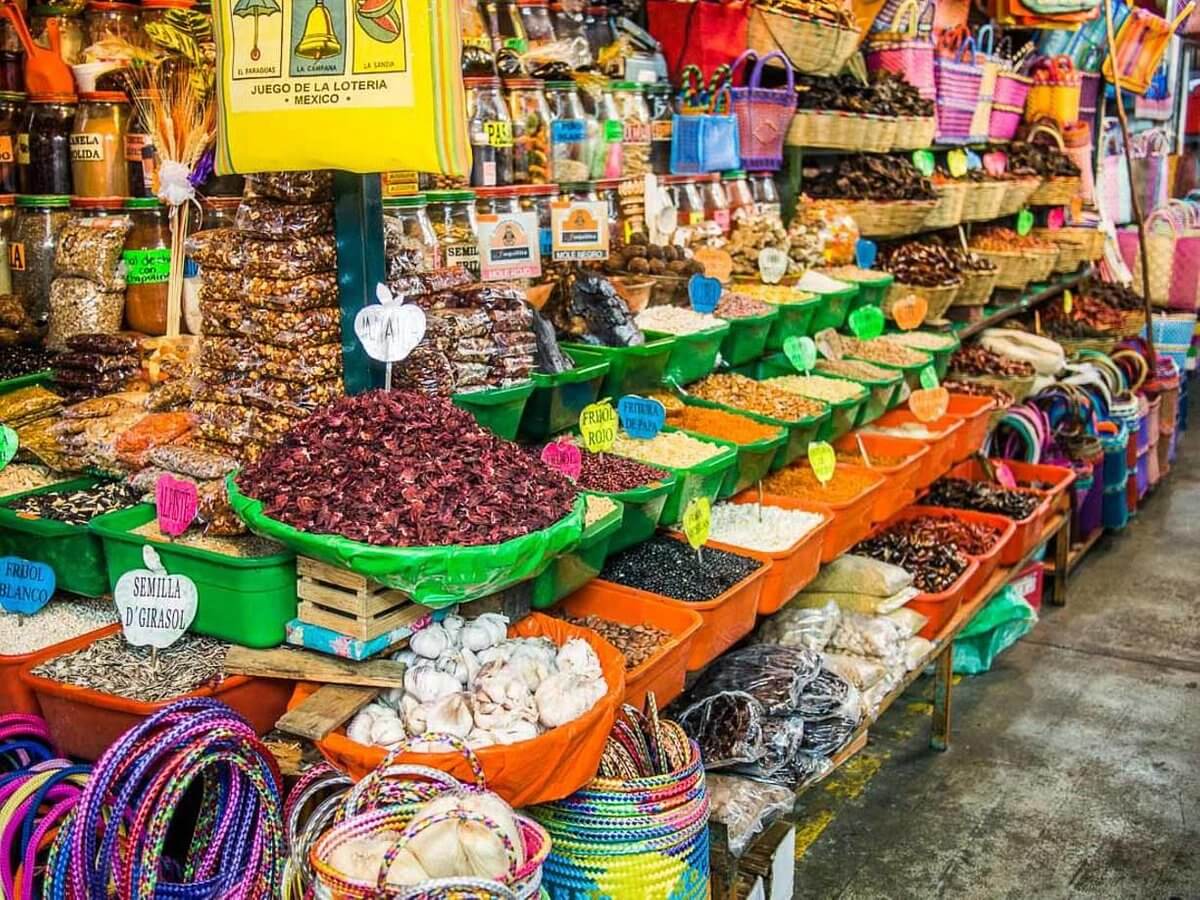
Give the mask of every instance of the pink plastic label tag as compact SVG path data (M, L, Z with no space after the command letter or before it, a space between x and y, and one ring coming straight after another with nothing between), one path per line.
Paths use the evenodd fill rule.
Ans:
M184 533L196 518L198 507L198 494L196 485L192 482L177 479L168 473L159 477L155 487L155 499L159 529L164 534L171 537L176 537Z

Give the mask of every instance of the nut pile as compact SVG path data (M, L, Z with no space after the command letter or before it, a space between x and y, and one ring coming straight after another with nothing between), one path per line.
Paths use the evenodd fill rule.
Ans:
M1077 164L1068 156L1054 147L1041 144L1018 142L1010 145L1007 149L1009 160L1009 171L1015 175L1037 175L1045 177L1060 176L1064 177L1079 176L1080 170Z
M769 313L772 307L765 303L746 294L725 291L714 313L720 319L733 319L760 316Z
M60 593L55 595L48 604L32 616L20 617L16 615L0 614L0 655L11 656L28 654L83 635L114 623L117 619L116 607L109 598L84 598Z
M658 649L671 639L671 633L647 624L627 625L612 621L593 614L582 617L562 616L565 621L594 631L611 644L624 656L626 671L633 670L654 656Z
M634 439L620 431L614 440L613 453L650 464L675 468L687 468L701 463L724 452L726 447L692 437L682 432L661 432L649 440Z
M637 326L644 331L655 331L678 335L685 335L720 327L725 323L712 315L698 313L691 309L669 306L653 306L638 314L635 319Z
M791 247L791 240L788 232L779 221L767 216L747 216L735 219L730 237L724 248L733 258L733 274L740 276L749 276L757 278L759 274L758 261L760 252L766 248L775 248L789 255ZM789 265L789 274L799 274L800 268L793 260Z
M865 396L867 390L857 383L840 379L811 376L789 375L766 379L763 383L770 386L816 400L837 403L860 399Z
M47 467L34 464L26 464L12 463L0 471L0 497L8 496L49 485L61 479L53 474Z
M1035 512L1044 500L1043 495L1028 490L1008 489L986 482L946 477L934 483L925 502L932 505L996 514L1019 520L1026 519Z
M998 354L978 344L959 348L951 357L948 371L953 375L1025 378L1034 376L1035 368L1031 363Z
M1112 308L1127 311L1142 311L1144 306L1142 297L1123 285L1098 281L1091 281L1079 293L1099 300Z
M909 160L901 156L856 154L837 158L834 162L812 167L805 166L803 173L805 192L813 198L839 198L857 200L888 201L908 200L913 201L938 199L932 183Z
M939 244L910 241L881 249L878 265L884 270L893 274L898 282L925 287L949 286L959 282L961 272L958 257Z
M883 340L917 350L934 351L946 350L955 345L956 339L952 336L927 332L915 331L913 332L902 332L883 336Z
M19 517L32 519L43 518L74 526L85 526L93 519L101 515L131 507L141 502L141 493L123 482L108 482L84 489L35 494L7 504Z
M715 599L762 567L762 563L756 559L709 547L702 550L702 562L687 543L664 536L658 535L645 542L630 548L608 559L599 578L630 587L688 602L703 602Z
M928 365L933 358L928 354L896 342L892 342L882 338L866 341L850 338L843 338L842 345L843 351L846 355L886 365L903 366Z
M915 543L900 531L888 530L852 547L851 553L872 558L904 568L913 576L914 586L926 593L937 594L949 589L968 567L970 561L954 547L931 543Z
M744 376L733 374L714 374L689 387L689 392L696 397L783 421L798 421L821 415L828 408L819 401L809 400Z

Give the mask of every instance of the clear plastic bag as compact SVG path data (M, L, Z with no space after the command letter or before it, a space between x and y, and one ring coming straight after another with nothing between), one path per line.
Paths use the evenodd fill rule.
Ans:
M824 653L823 658L824 667L850 682L858 691L868 691L888 675L888 669L878 661L855 655L835 653Z
M235 373L205 368L200 368L196 395L198 399L214 402L254 407L296 417L300 417L330 403L345 393L343 380L339 377L308 384L303 384L276 379L259 377L254 373Z
M187 238L188 253L201 267L237 270L246 275L285 279L292 279L323 272L335 272L337 267L336 243L332 234L321 234L306 238L298 238L285 241L256 239L247 236L232 227L196 232Z
M240 338L217 337L205 340L201 350L200 365L208 368L241 373L256 373L262 377L305 383L317 382L340 374L342 363L342 348L339 342L300 348L275 347L257 341Z
M268 240L285 241L333 233L333 203L293 204L261 198L244 199L237 211L235 221L236 228L243 234Z
M713 695L688 705L677 718L678 722L699 745L706 768L720 768L742 763L756 762L763 754L763 734L762 721L765 715L761 704L749 694L738 690Z
M906 637L900 626L886 616L874 616L848 611L843 613L838 627L828 643L828 649L864 657L871 657L883 660L894 660L899 656Z
M763 754L758 761L758 765L765 771L777 770L786 766L800 748L803 740L804 720L798 717L773 716L763 720Z
M836 629L842 612L836 603L830 602L821 607L809 608L786 607L767 619L758 630L758 641L765 643L804 648L816 652L822 651Z
M902 656L904 663L904 668L906 672L912 671L922 664L934 647L932 642L919 636L915 636L908 639L902 647Z
M91 280L74 277L57 277L51 284L49 294L49 327L45 344L51 348L63 348L70 336L100 332L116 332L121 326L124 312L125 296L124 291L107 291Z
M794 798L795 791L815 783L827 776L833 769L833 765L826 755L802 747L792 756L787 765L767 775L758 764L737 766L731 771L752 779L773 785L784 786Z
M790 813L795 801L794 792L785 786L766 784L746 778L720 773L710 773L705 779L709 794L711 819L726 825L730 850L736 856L740 856L754 837L777 819Z
M67 338L65 342L67 348L73 351L111 355L139 354L141 350L141 340L124 335L108 333L80 333Z
M902 634L907 638L910 638L918 633L928 622L928 618L915 610L907 607L903 607L885 614L900 628Z
M916 587L907 587L892 595L882 597L869 594L865 594L814 590L810 587L795 597L790 605L810 608L821 607L830 602L836 603L843 612L855 612L867 615L884 615L902 607L921 593Z
M848 708L856 708L858 703L858 692L846 679L826 668L821 668L816 678L807 685L798 702L796 712L807 720L815 720L835 715Z
M806 591L812 593L847 593L873 596L882 598L891 596L904 589L912 586L913 576L902 568L875 560L868 557L845 554L822 568L817 577L807 586Z
M268 172L246 175L246 191L248 195L268 198L287 203L304 203L327 202L332 200L333 184L333 172L328 170L307 170L292 172Z
M848 743L858 726L860 720L858 716L834 716L807 723L803 740L803 748L812 753L827 757L832 756Z
M237 459L201 448L181 445L172 445L154 448L150 453L149 458L150 463L163 469L188 478L205 480L223 477L237 468Z
M56 369L62 369L67 368L99 373L115 370L129 370L136 369L140 364L140 356L136 354L109 355L94 353L80 353L67 351L63 353L56 359L55 364Z
M126 216L101 219L86 218L68 222L58 234L55 256L55 275L88 279L107 291L119 291L125 288L124 268L120 264L126 238L132 223Z
M785 715L794 710L802 693L819 672L821 664L819 654L802 648L762 644L757 644L720 657L708 670L689 695L693 701L722 692L744 692L754 697L768 715Z
M203 333L208 336L246 337L281 347L309 347L340 341L341 333L340 309L328 307L300 310L288 310L257 308L234 302L215 301L202 304Z
M236 446L259 442L273 443L298 421L290 417L246 406L206 402L199 402L194 405L195 412L201 418L200 431L205 438Z

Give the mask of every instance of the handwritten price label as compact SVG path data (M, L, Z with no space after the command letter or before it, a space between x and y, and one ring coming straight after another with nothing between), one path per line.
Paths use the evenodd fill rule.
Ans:
M884 317L882 311L877 306L869 305L860 308L851 313L849 319L850 328L855 337L865 341L874 339L882 335L884 324Z
M918 390L911 393L908 399L909 409L918 420L926 423L935 421L943 417L947 412L950 397L948 389L941 387L935 387L930 389Z
M47 605L54 593L56 585L55 571L48 565L16 557L0 557L0 606L7 612L22 615L34 615Z
M825 484L833 479L836 469L836 453L830 444L822 441L810 443L807 450L808 460L815 476L821 484Z
M620 423L625 432L636 439L649 440L657 436L665 423L666 413L664 405L659 401L634 395L625 395L618 403L617 410Z
M191 481L177 479L169 474L163 474L157 481L155 487L155 500L158 524L161 532L169 537L177 537L185 532L194 521L198 510L198 495L197 486Z
M697 550L707 543L711 528L711 501L706 497L696 497L691 500L685 509L682 522L685 535L691 547Z
M616 410L607 402L589 404L580 412L579 427L585 448L590 452L603 452L611 450L615 441L618 419Z
M722 285L718 279L695 274L688 281L688 292L692 307L697 313L710 314L715 311L722 293Z
M156 551L148 545L143 548L143 558L146 568L128 571L119 578L113 593L124 635L128 643L135 646L149 646L157 650L167 649L180 639L194 621L198 604L198 595L195 583L184 575L167 573Z

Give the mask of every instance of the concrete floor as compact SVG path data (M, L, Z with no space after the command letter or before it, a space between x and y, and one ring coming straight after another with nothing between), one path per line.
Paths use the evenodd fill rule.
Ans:
M1174 470L1122 535L1106 536L1073 574L1066 608L1047 608L1034 632L1001 656L991 673L956 681L951 751L941 754L928 749L930 679L922 679L876 724L869 745L836 776L803 797L805 814L797 833L796 898L934 898L1108 898L1200 899L1200 435L1193 431Z

